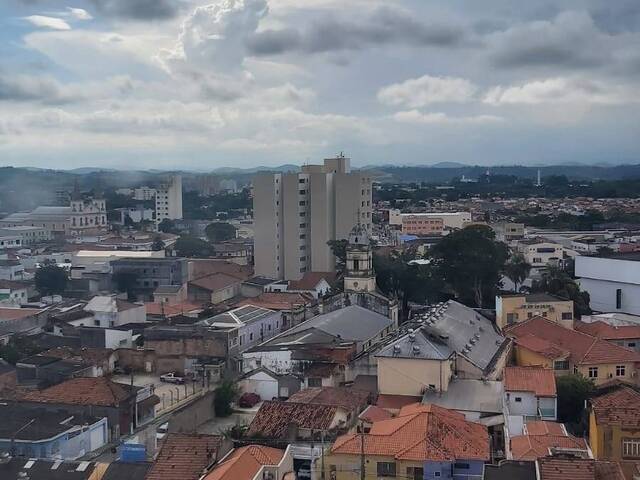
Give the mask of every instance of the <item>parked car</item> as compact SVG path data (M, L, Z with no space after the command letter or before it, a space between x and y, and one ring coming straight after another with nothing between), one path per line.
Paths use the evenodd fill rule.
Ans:
M238 404L240 408L251 408L261 401L261 397L254 393L247 392L242 395L238 400Z
M173 372L165 374L164 374L160 376L160 380L161 382L177 384L184 384L185 382L185 378L177 375Z
M169 424L170 423L166 422L157 427L156 434L156 438L157 440L161 440L167 435L168 431L168 426Z

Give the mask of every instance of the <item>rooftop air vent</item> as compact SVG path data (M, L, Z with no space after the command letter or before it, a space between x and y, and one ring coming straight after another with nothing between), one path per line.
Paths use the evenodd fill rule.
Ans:
M416 345L414 345L412 349L414 355L416 355L420 353L420 347Z
M410 333L409 336L409 341L414 342L416 338L416 335L414 333Z

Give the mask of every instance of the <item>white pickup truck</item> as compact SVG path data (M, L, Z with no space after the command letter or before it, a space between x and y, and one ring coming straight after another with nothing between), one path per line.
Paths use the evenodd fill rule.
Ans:
M160 376L160 380L161 382L177 384L184 384L185 382L185 378L179 376L172 372L170 373L164 374Z

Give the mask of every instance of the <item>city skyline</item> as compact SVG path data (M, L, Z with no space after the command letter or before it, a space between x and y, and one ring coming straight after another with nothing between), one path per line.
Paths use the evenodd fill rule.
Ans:
M0 157L3 165L70 168L81 167L206 170L218 168L311 163L345 150L357 166L387 164L411 165L456 162L474 165L593 163L638 163L637 120L640 8L634 1L609 2L597 1L531 2L514 10L510 2L495 0L473 6L461 1L430 3L412 0L339 2L335 0L296 2L289 0L193 0L175 1L119 0L9 0L0 6Z

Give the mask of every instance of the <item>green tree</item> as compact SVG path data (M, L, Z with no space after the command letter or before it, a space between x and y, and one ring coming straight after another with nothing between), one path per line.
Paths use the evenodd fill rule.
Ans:
M118 291L127 293L128 300L135 300L136 296L136 292L138 281L138 275L134 272L122 271L113 275L112 279L115 284Z
M154 240L151 247L152 251L159 251L164 249L165 245L163 241L160 236L155 236Z
M588 292L581 291L578 284L565 272L559 268L554 266L548 266L542 274L541 279L533 282L532 287L532 291L546 293L563 297L574 301L574 312L579 316L592 313L589 306L590 300Z
M446 285L456 296L461 302L482 307L489 304L489 300L493 300L499 285L501 273L504 269L508 254L507 246L503 243L495 240L495 234L488 226L480 225L473 225L449 234L432 247L430 254L435 268Z
M214 254L214 250L211 244L194 236L184 235L178 238L174 247L178 256L183 257L209 257Z
M158 229L160 232L167 233L179 233L175 226L175 223L171 220L167 218L164 218L158 225Z
M591 395L595 388L594 383L590 380L579 374L570 374L557 377L556 381L557 393L558 421L572 425L576 431L584 430L584 424L581 430L580 425L584 420L584 412L585 402Z
M514 284L514 292L518 292L518 287L528 276L532 266L527 262L525 258L520 252L511 257L504 267L504 273Z
M66 270L58 266L54 263L46 263L36 271L35 278L36 289L43 295L48 295L61 294L65 291L68 281L68 275Z
M327 242L333 254L336 258L336 270L339 272L343 272L346 264L346 251L348 243L348 240L344 239L338 240L331 240Z
M218 417L228 417L232 412L232 403L235 401L239 394L239 390L237 384L229 380L224 380L221 384L215 391L214 405L215 415Z
M214 222L206 226L205 233L210 242L215 243L222 242L236 238L236 228L229 223L225 222Z

